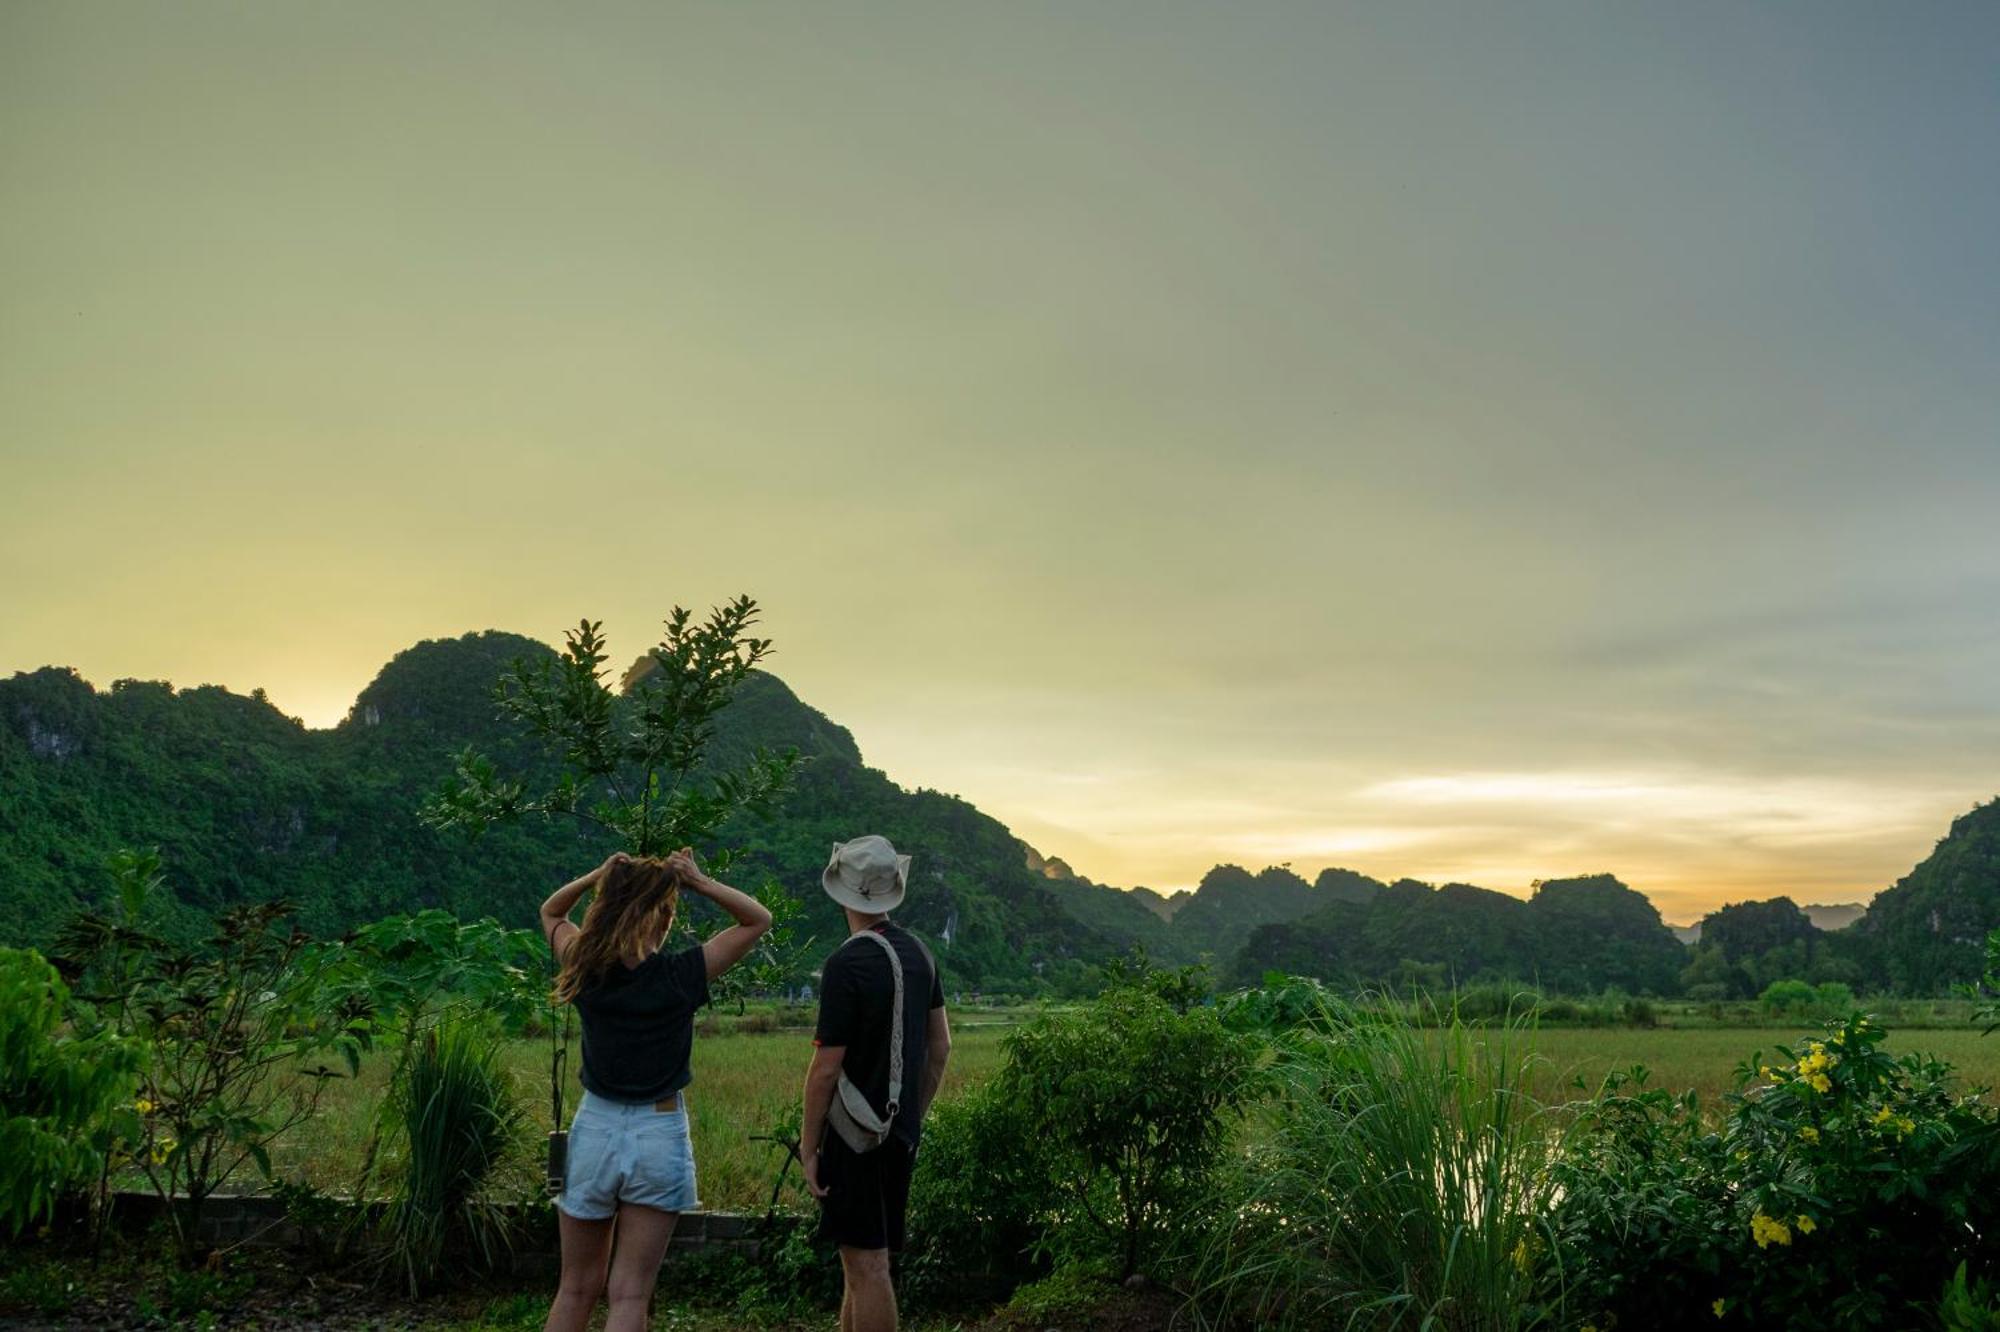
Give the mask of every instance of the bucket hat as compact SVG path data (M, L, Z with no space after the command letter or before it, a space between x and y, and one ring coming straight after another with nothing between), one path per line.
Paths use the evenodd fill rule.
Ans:
M866 914L888 913L898 907L904 899L911 857L897 853L889 841L878 835L865 835L833 846L831 856L822 876L822 886L827 895L842 906Z

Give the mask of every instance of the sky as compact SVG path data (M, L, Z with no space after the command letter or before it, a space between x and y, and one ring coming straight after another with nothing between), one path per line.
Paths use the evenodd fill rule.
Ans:
M2000 786L2000 10L1986 4L911 4L104 3L9 0L0 31L0 672L70 664L101 685L123 676L255 688L312 725L334 724L385 660L418 640L496 627L549 639L587 615L636 656L670 606L757 596L781 676L899 782L959 793L1094 880L1183 889L1214 863L1329 865L1526 893L1534 879L1611 870L1680 922L1731 899L1864 900L1923 857L1951 820Z

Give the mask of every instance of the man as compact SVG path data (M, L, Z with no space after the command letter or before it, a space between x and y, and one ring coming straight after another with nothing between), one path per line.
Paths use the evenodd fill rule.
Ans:
M823 889L845 912L850 935L823 967L814 1056L806 1077L802 1126L803 1162L807 1187L821 1203L821 1235L839 1247L845 1284L840 1320L841 1332L894 1332L899 1322L889 1257L903 1248L905 1214L922 1119L942 1080L951 1043L935 960L921 941L888 919L904 898L911 858L899 855L884 837L869 835L836 845L822 878ZM888 1128L879 1145L857 1150L827 1120L843 1075ZM879 941L861 937L871 932L892 947L902 973L903 1013L902 1094L892 1110L890 1102L895 965Z

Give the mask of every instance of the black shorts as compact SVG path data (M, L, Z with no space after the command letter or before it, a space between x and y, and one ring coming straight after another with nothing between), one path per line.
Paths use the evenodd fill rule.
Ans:
M899 1252L904 1248L905 1223L915 1151L905 1140L894 1136L870 1153L855 1153L836 1132L828 1130L822 1143L818 1181L829 1193L821 1201L820 1238L835 1245L867 1250L882 1249Z

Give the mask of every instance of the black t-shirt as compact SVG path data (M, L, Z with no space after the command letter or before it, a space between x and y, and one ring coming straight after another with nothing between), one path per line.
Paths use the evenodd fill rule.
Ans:
M814 1039L817 1046L844 1047L843 1071L879 1113L885 1113L888 1100L889 1058L894 980L889 958L877 944L852 937L832 954L822 969L820 1006ZM873 927L895 947L904 972L904 1063L902 1093L892 1132L914 1146L920 1137L919 1095L927 1060L928 1013L945 1004L934 960L922 941L890 921Z
M582 1083L589 1091L611 1100L630 1103L654 1102L689 1085L694 1012L710 998L705 959L700 944L674 953L654 952L635 968L616 964L593 981L575 1000L582 1031Z

